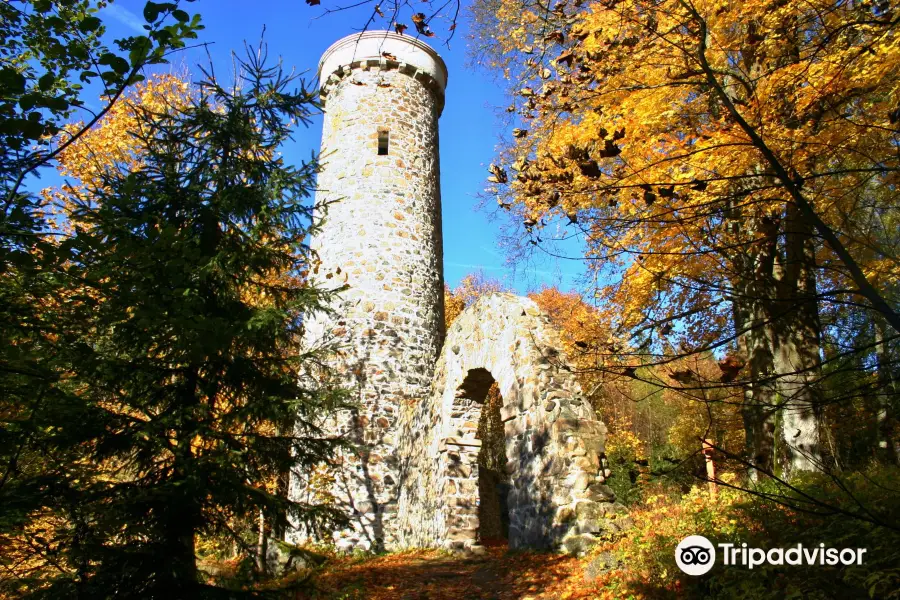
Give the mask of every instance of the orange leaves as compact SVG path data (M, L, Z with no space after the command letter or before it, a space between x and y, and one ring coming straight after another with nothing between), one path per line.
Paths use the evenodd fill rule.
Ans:
M428 27L427 19L424 13L415 13L411 18L414 26L419 34L423 35L427 37L432 37L435 35Z
M746 365L745 361L735 356L728 356L717 363L722 373L720 380L721 382L726 383L734 381L740 372Z
M336 560L332 566L317 576L315 583L317 588L334 596L352 597L352 590L365 590L364 597L370 600L394 600L398 598L427 598L431 600L457 600L465 598L495 598L499 600L574 600L609 597L593 583L586 583L584 576L584 560L546 553L524 552L509 553L504 547L490 547L484 556L470 557L454 557L439 551L413 551L380 556L361 561L348 558Z
M553 325L560 332L562 344L570 364L574 367L583 389L586 393L596 389L606 376L603 370L617 364L618 358L608 348L619 346L609 328L610 318L606 312L598 309L585 302L579 294L572 292L565 293L555 288L548 287L528 295L550 318Z
M743 361L734 356L727 357L717 363L709 354L681 358L667 365L657 369L657 375L663 382L674 387L663 391L663 401L676 409L676 416L668 431L667 437L671 444L685 456L697 451L699 438L710 438L716 446L738 455L743 451L745 441L740 408L743 396L740 387L726 385L736 378L744 365Z

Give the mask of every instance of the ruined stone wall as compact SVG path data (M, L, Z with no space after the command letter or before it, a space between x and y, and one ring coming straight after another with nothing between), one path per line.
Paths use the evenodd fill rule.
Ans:
M323 65L334 71L321 73L325 115L321 153L324 165L318 179L317 201L329 202L325 224L313 243L322 261L316 276L349 285L334 308L335 317L314 317L307 322L306 342L309 346L331 339L341 343L345 356L335 364L353 391L359 408L343 413L328 426L333 432L346 434L359 448L336 457L335 484L331 490L337 504L351 516L352 528L334 534L338 549L378 549L395 547L399 473L397 419L400 408L429 396L433 369L443 335L443 288L438 129L446 71L441 82L434 77L444 65L430 49L406 36L370 31L361 44L338 42L323 58ZM304 473L294 473L290 490L294 499L303 500L309 492ZM379 135L387 136L387 153L379 156ZM405 53L421 66L394 60ZM305 536L303 531L295 531L287 537L294 542ZM334 64L344 57L353 58L346 64Z
M561 547L579 553L601 534L619 529L621 509L604 481L608 474L603 453L606 429L583 398L546 316L530 300L502 293L482 299L456 319L443 346L443 289L438 124L447 77L445 65L432 49L411 37L385 32L368 32L344 38L327 50L319 66L325 112L317 201L329 204L323 228L312 242L322 261L314 277L350 286L333 306L333 316L307 316L305 345L338 342L342 350L331 364L354 395L355 408L325 422L326 430L346 436L355 448L335 455L330 473L313 486L309 472L292 471L290 496L301 503L326 493L351 519L351 527L333 533L333 541L339 550L434 546L462 549L478 546L481 531L477 426L487 390L496 381L503 399L500 410L505 446L504 498L491 498L492 504L508 508L509 542L512 547ZM287 541L300 542L314 535L294 524Z
M574 375L568 370L559 339L547 316L530 300L504 293L480 299L453 321L436 368L432 392L427 401L403 411L401 458L402 485L399 520L401 544L408 547L437 546L464 549L479 544L477 455L482 442L475 437L484 389L496 380L503 398L501 413L506 441L506 472L509 477L509 542L511 547L552 547L580 553L603 534L618 531L624 524L623 509L604 480L609 474L604 453L606 429L582 394Z

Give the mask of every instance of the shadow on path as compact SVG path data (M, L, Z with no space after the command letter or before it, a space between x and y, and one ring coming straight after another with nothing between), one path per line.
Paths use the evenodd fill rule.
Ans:
M561 597L561 590L572 591L568 598L587 598L589 590L585 588L582 561L573 557L539 552L523 552L509 551L502 547L491 547L483 555L458 557L434 551L421 551L380 556L362 560L348 559L323 573L316 580L318 594L307 597L312 599L379 600L466 600L470 599L493 600L556 600Z

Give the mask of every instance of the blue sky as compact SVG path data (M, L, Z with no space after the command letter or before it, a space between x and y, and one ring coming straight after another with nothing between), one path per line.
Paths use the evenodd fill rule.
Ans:
M488 210L477 210L477 194L485 187L486 167L491 162L501 132L497 115L509 103L503 94L502 83L494 80L490 74L467 67L467 20L461 14L456 32L448 47L440 38L447 33L448 22L431 22L439 36L428 40L442 56L447 64L449 75L445 109L440 121L445 280L454 287L465 274L480 270L522 293L546 284L555 284L564 289L572 288L581 270L578 262L537 258L511 269L506 263L505 252L498 244L502 222L492 219ZM323 6L311 7L301 0L200 0L183 5L188 12L201 14L206 29L200 33L200 41L213 43L208 48L218 74L230 72L232 50L241 51L245 42L255 46L264 27L271 57L280 55L288 68L293 67L311 81L321 53L335 41L361 28L371 14L372 4L348 11L326 14ZM101 12L111 39L142 32L144 0L118 0ZM285 158L299 163L319 147L322 119L319 115L309 128L297 130L295 144L285 150ZM192 68L208 61L205 49L186 50L173 59L173 66ZM336 6L335 0L323 0L323 5Z

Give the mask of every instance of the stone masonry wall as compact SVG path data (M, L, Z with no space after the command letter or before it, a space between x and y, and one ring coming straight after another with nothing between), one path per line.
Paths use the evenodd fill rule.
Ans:
M507 294L496 294L481 299L461 314L451 326L437 364L430 399L403 411L399 529L403 547L439 546L464 549L479 545L477 456L482 442L475 437L485 387L497 381L503 400L501 411L506 440L506 471L511 481L507 499L509 511L509 542L511 547L552 547L579 554L604 534L617 532L628 522L611 489L604 483L609 474L604 453L606 426L596 418L560 351L561 344L548 319L531 300Z
M457 318L443 343L443 289L438 124L447 70L434 51L412 37L383 32L365 32L337 41L320 62L325 116L317 200L328 204L324 225L312 243L322 260L315 277L349 286L333 307L333 316L311 315L306 322L305 345L337 342L342 348L331 364L354 394L355 406L324 423L328 431L346 436L355 447L334 456L330 479L292 471L290 496L301 503L326 494L352 519L349 527L332 535L338 550L374 550L434 546L462 549L475 548L492 527L479 523L479 420L487 390L496 382L500 391L506 464L502 487L493 484L493 506L507 509L511 547L552 547L580 553L605 533L617 531L627 521L604 479L609 476L603 453L607 431L584 399L547 318L532 301L504 293L483 298ZM297 543L315 535L294 524L286 539ZM379 139L387 136L387 154L379 153ZM357 60L357 51L370 55Z
M343 345L345 355L338 366L354 390L358 409L342 414L328 426L357 444L357 451L336 456L336 481L331 491L339 507L351 515L352 527L333 535L338 549L389 549L396 546L396 517L400 478L397 422L399 409L429 396L434 365L443 335L443 283L439 168L438 119L443 103L443 93L431 78L395 60L361 60L338 69L322 86L325 103L322 149L323 170L319 174L317 200L330 202L324 226L312 244L323 260L317 276L350 285L335 308L335 318L312 318L307 325L307 344L334 339ZM309 492L303 472L292 476L291 495L301 501ZM379 132L388 132L388 155L378 155ZM287 537L295 542L305 535L297 530Z

